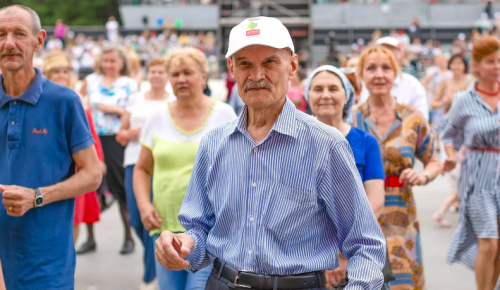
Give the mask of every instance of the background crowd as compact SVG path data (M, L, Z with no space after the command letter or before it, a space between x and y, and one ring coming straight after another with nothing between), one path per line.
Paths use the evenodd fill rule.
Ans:
M96 140L105 181L99 190L78 201L75 210L75 242L80 223L87 224L88 240L77 253L84 254L97 251L92 225L99 220L99 211L105 210L113 199L118 201L125 231L121 254L128 254L136 250L131 236L133 227L144 246L145 272L141 289L169 289L171 281L185 285L202 284L208 273L197 273L193 279L186 271L175 275L155 263L152 239L156 239L160 230L185 231L180 224L163 222L161 218L169 215L164 208L178 212L190 175L189 167L194 163L197 147L179 149L175 143L198 142L209 130L234 118L242 112L243 104L231 75L226 74L228 106L207 97L207 78L225 69L218 66L216 47L217 40L213 32L144 31L140 34L120 35L118 22L112 15L106 25L106 32L95 39L82 33L75 34L59 19L54 32L34 61L36 67L40 68L48 78L74 89L81 95ZM438 126L452 107L456 93L467 89L475 79L468 67L471 60L481 61L471 54L475 42L499 36L500 15L496 15L490 27L483 26L473 30L469 37L464 33L459 34L450 47L442 47L439 42L432 39L420 39L419 22L416 18L408 30L391 31L389 35L382 35L381 30L374 30L371 40L360 39L350 47L350 51L340 55L340 70L327 68L319 71L309 63L304 63L290 82L288 96L298 110L316 116L321 121L340 130L349 140L350 124L366 132L355 138L366 138L365 133L375 136L380 146L386 173L407 171L408 182L412 185L425 185L439 174L438 163L445 159L444 150L435 129L447 130ZM397 232L385 231L396 278L411 276L404 282L416 289L425 289L416 209L411 190L403 191L398 182L386 180L385 190L391 192L392 202L410 201L402 211L389 209L379 221L382 227L390 228L400 214L409 215L411 222ZM367 90L371 96L378 96L382 103L392 98L390 91L399 85L396 76L400 75L407 75L413 87L408 94L421 90L424 94L414 94L425 107L411 108L391 103L388 107L371 107L362 96L362 91ZM315 103L321 90L330 87L344 88L342 112L338 120L321 111ZM453 194L432 218L443 227L450 226L444 215L450 206L458 207L458 173L456 169L449 189ZM391 125L395 120L384 118L388 108L401 118L399 126L406 127L410 123L418 123L414 133L418 137L414 139L393 128L386 128L382 137L376 133L385 123ZM366 66L371 61L380 66L388 65L387 78L394 80L385 84L384 90L373 85ZM412 147L411 158L400 156L391 160L392 149L400 146ZM427 175L416 177L413 171L414 156L424 164ZM401 257L397 250L405 247L415 248L413 257ZM177 164L155 164L154 160L166 160L166 155ZM396 135L409 142L408 144L393 144ZM322 71L332 71L339 79L327 77ZM140 85L147 81L150 85L148 91L141 90ZM367 123L370 111L378 117ZM385 55L379 64L373 56ZM380 174L371 172L373 179L380 179ZM163 176L170 184L164 184L159 180ZM382 210L373 206L378 217ZM156 107L169 108L157 113ZM159 136L168 142L157 142ZM151 186L152 177L159 179ZM327 59L318 65L330 64ZM174 179L172 172L180 173ZM151 116L157 118L152 124ZM200 1L207 5L211 1Z

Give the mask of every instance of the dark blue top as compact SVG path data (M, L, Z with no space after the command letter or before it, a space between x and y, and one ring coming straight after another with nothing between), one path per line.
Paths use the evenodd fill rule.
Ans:
M349 133L346 137L351 146L359 173L363 182L374 179L385 179L384 169L379 146L377 140L372 136L370 134L355 127L352 127Z
M75 173L75 164L71 155L94 144L85 113L79 97L71 89L51 83L36 69L37 76L28 89L18 98L8 97L0 84L0 185L16 185L31 188L48 186L64 181ZM0 256L7 289L26 290L59 290L74 289L75 253L73 241L73 226L74 198L50 204L37 209L31 209L22 217L9 217L4 207L0 207Z

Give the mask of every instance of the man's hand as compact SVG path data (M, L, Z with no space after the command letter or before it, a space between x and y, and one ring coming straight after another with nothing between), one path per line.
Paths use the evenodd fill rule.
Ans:
M23 216L26 212L34 207L35 195L35 191L29 188L12 185L0 185L0 191L2 195L2 202L9 216L18 217Z
M327 283L327 287L328 289L332 289L339 284L340 284L341 281L347 277L347 273L346 271L348 260L340 254L339 255L339 265L336 269L332 270L327 270L326 273Z
M156 258L159 263L164 267L169 270L176 271L184 270L189 266L189 262L184 259L188 256L195 245L195 241L191 237L184 233L178 234L174 234L168 231L164 231L156 241Z
M151 231L157 229L161 229L161 224L162 220L158 212L154 206L150 203L142 207L140 211L141 219L141 220L146 230Z

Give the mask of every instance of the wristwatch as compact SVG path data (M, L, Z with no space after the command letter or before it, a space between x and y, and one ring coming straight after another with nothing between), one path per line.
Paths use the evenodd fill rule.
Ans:
M34 202L35 208L38 208L43 206L43 197L39 189L40 188L33 188L33 189L35 192L35 200Z
M425 170L421 173L426 179L426 184L428 184L431 180L430 173L426 170Z

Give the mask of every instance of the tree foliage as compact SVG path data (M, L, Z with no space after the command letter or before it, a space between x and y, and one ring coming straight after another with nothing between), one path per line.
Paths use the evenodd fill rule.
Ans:
M72 26L100 26L105 24L109 16L113 15L121 22L118 8L119 6L119 0L0 0L0 7L16 4L27 6L37 12L40 17L42 26L53 26L56 20L60 18L63 19L66 24Z

